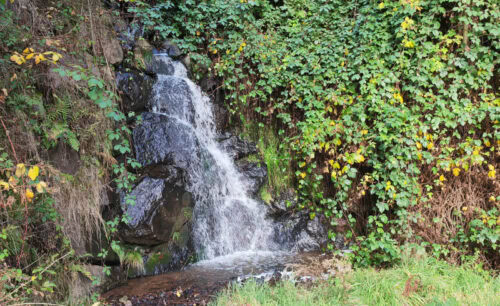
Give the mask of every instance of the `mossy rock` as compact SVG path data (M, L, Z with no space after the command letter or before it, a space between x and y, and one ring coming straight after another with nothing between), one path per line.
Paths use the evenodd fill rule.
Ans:
M158 266L165 266L171 263L172 257L167 245L166 244L164 245L158 246L156 250L148 257L145 263L145 273L148 275L155 274L155 271Z

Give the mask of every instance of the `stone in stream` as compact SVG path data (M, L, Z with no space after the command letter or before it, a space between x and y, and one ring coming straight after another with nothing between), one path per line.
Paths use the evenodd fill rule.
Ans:
M162 179L155 179L146 177L134 188L130 194L131 197L135 197L135 204L132 205L127 203L123 194L120 199L122 211L128 215L129 219L128 223L120 232L123 241L130 243L141 245L156 245L170 241L173 236L176 229L181 227L185 222L189 221L185 210L192 211L192 201L191 194L182 188L180 184L173 179L168 180Z
M154 82L153 78L139 71L132 71L128 72L118 72L116 75L117 88L122 99L122 104L125 112L136 112L145 111L148 100L153 87Z
M199 145L195 136L191 130L184 124L173 118L170 118L164 115L149 113L142 114L143 122L133 130L133 136L136 159L144 166L160 164L174 165L183 169L187 169L192 160L199 150Z

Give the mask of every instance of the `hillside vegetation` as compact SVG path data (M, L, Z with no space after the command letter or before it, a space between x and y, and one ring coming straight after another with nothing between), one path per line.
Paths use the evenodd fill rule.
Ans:
M499 267L498 243L500 231L500 186L497 176L500 144L498 82L499 48L499 8L497 1L438 0L363 1L213 1L135 1L129 10L144 23L152 39L173 38L190 57L198 77L216 76L223 87L226 102L233 115L233 121L250 130L272 130L281 141L273 150L280 153L275 159L281 166L268 167L283 177L291 177L298 192L301 208L309 210L311 218L320 218L331 225L330 240L342 233L354 250L355 262L361 266L393 264L400 258L399 245L404 242L418 243L435 254L458 262L477 251L490 267Z
M303 210L329 227L327 250L336 251L336 242L344 240L351 260L360 270L307 291L285 283L273 288L248 285L220 296L220 303L252 303L271 304L293 300L324 303L312 295L341 302L366 303L366 295L376 296L381 303L396 303L408 279L418 279L419 284L405 295L406 303L497 303L498 279L488 275L498 273L500 230L500 100L499 96L500 8L497 0L354 0L105 0L0 0L0 155L0 304L61 301L71 303L97 301L96 286L111 273L109 262L127 272L130 267L141 266L143 257L135 248L123 249L117 235L119 225L127 222L127 216L121 216L117 194L129 192L140 173L129 141L136 113L125 114L116 87L115 68L144 70L153 48L167 41L179 47L191 74L211 96L223 102L230 115L230 127L259 144L260 155L251 157L268 165L268 185L258 193L268 205L291 189L297 200L296 210ZM148 48L146 53L119 45L117 33L128 33ZM430 258L411 260L401 251L408 245L428 253ZM133 206L134 198L125 196L122 201ZM472 290L468 296L459 293L466 288ZM395 285L397 293L385 288ZM360 288L365 282L375 287ZM394 269L376 271L372 267Z

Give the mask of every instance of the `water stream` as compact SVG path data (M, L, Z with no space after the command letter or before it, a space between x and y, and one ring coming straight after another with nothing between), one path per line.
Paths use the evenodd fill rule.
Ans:
M265 252L261 254L279 250L279 246L273 240L273 222L266 217L268 207L251 198L248 189L248 183L237 169L229 154L221 148L217 141L216 129L210 100L197 85L187 78L187 71L183 64L172 60L167 55L157 54L156 60L162 61L164 65L174 67L170 75L159 74L153 90L152 109L155 113L163 114L181 123L194 132L201 149L201 153L190 156L188 170L188 189L194 196L196 205L194 209L193 222L193 237L196 250L200 258L207 259L212 259L237 252ZM186 87L190 96L185 95L182 90L177 91L165 97L166 87L173 86ZM248 257L249 253L241 253Z
M291 214L284 208L280 208L284 218L271 217L269 206L252 197L252 185L247 176L240 172L231 154L219 143L211 100L188 77L188 72L181 62L173 60L165 54L155 54L152 61L157 76L147 107L152 113L143 113L143 126L134 128L134 139L137 159L145 166L166 162L181 170L185 179L185 189L194 197L191 237L198 261L180 271L129 281L128 285L109 292L107 296L136 295L179 287L191 286L207 288L208 284L226 283L238 278L259 277L270 277L283 269L286 264L306 258L306 254L297 251L317 250L321 242L319 237L326 236L318 220L310 220L307 214ZM137 190L139 199L150 197L152 203L162 197L162 193L152 190L156 183L163 188L163 180L148 179ZM150 208L152 204L145 202L128 209L128 214L144 218L143 207Z

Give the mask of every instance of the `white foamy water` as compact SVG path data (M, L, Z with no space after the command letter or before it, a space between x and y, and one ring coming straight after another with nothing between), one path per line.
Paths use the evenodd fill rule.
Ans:
M182 123L195 134L201 149L190 157L191 162L187 170L189 191L193 194L196 203L193 216L193 235L195 247L199 256L204 259L210 259L231 254L242 256L252 256L247 252L255 252L252 254L270 255L264 251L271 251L278 250L278 246L273 240L273 222L266 218L267 206L250 198L248 184L227 152L220 147L216 139L216 129L210 100L197 85L187 78L187 71L183 64L172 60L168 57L160 54L156 56L167 64L171 64L174 68L173 75L159 75L153 90L154 95L152 108L154 112L161 113ZM232 258L225 256L225 260Z

